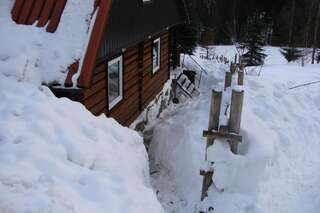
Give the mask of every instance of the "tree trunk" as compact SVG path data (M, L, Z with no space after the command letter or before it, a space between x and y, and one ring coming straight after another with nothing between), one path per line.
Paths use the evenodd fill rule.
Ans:
M309 14L308 17L306 25L304 38L305 48L308 48L309 46L309 41L310 27L313 15L312 13L313 11L315 0L311 0L311 2L308 14Z
M317 44L318 34L320 18L320 0L318 0L318 8L315 24L315 29L314 34L313 43L312 47L313 45L312 60L312 64L314 64L315 60L315 55Z
M289 36L289 46L292 46L293 44L293 31L294 27L295 13L295 8L296 6L295 1L297 0L293 0L292 4L291 13L290 21Z

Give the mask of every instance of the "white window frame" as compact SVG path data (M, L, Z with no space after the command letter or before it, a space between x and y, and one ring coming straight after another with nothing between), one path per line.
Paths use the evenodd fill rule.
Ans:
M142 0L143 3L147 4L152 3L152 0Z
M109 90L110 92L109 85L109 66L113 65L114 64L119 62L119 96L114 100L110 103L109 104L109 110L110 110L120 102L123 98L123 57L121 56L118 57L108 62L108 74L107 72L108 78L108 103L109 101Z
M158 70L159 72L160 66L161 59L160 61L161 53L161 51L160 53L161 49L161 43L160 38L158 38L154 40L153 43L153 44L158 43L158 66L154 67L153 60L153 56L152 59L152 64L153 68L152 73L155 74ZM153 45L152 47L152 57L153 55Z

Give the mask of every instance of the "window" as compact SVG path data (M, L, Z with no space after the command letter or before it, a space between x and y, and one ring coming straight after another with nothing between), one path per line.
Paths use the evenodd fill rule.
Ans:
M108 62L108 96L109 106L109 110L111 109L122 100L123 96L123 90L122 85L123 87L122 76L122 71L123 67L122 60L122 56L119 57L114 59Z
M154 39L153 46L153 52L152 50L153 56L153 73L157 72L160 68L160 38L159 38L155 40Z
M142 0L143 3L151 3L153 1L151 0Z

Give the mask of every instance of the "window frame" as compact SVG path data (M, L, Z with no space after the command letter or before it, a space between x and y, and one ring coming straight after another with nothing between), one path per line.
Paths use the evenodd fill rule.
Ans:
M150 4L154 1L152 0L141 0L144 5L146 4Z
M153 40L152 50L151 54L152 52L152 74L154 74L160 70L161 56L161 41L160 37L158 38ZM153 60L154 60L153 56L154 58L153 53L153 45L156 43L158 43L158 66L154 67Z
M108 100L108 109L110 110L112 109L123 100L123 56L121 55L113 59L108 61L107 64L107 76L108 92L107 96ZM109 83L109 66L114 65L112 64L119 63L119 96L111 102L109 102L109 90L110 92Z

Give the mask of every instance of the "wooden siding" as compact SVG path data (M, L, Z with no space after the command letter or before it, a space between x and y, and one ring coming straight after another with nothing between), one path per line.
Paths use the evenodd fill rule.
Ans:
M58 26L64 9L66 4L67 0L16 0L12 10L12 19L18 24L31 25L38 21L37 26L42 27L47 26L46 30L51 33L55 32Z
M147 40L138 45L131 47L122 54L123 58L123 100L109 111L108 109L107 66L108 61L120 55L120 54L110 57L103 62L97 63L92 80L92 86L88 89L84 89L84 94L81 102L95 115L99 115L103 113L110 117L114 118L123 125L129 126L141 113L145 108L156 96L162 89L164 84L169 79L169 59L170 47L169 32L167 31L155 38L161 37L161 45L160 68L154 75L152 72L152 47L153 39Z
M93 75L92 82L92 86L84 91L84 96L82 102L86 107L89 110L95 115L99 115L103 113L106 113L107 105L107 76L106 69L107 71L106 63L102 63L95 68Z

